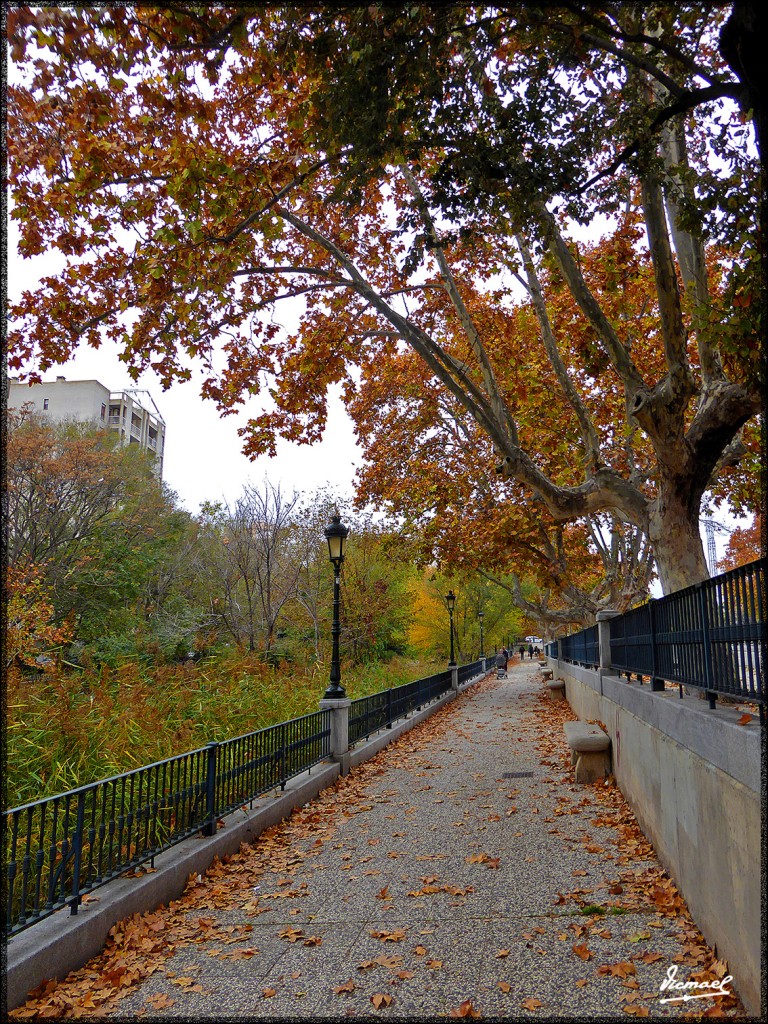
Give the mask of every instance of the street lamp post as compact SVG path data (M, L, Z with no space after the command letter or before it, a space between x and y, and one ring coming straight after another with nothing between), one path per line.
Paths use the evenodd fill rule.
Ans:
M479 610L478 616L480 624L480 659L484 659L484 635L483 628L484 612Z
M333 700L346 698L346 693L340 682L341 677L339 649L340 625L340 577L341 565L344 559L345 544L349 531L347 527L341 524L340 516L337 511L332 517L331 523L324 531L328 544L330 560L334 568L334 594L332 636L333 642L330 675L330 684L326 691L323 698Z
M453 666L457 663L455 662L454 645L453 615L456 598L456 596L451 589L445 597L446 603L449 611L450 625L450 655L449 666Z

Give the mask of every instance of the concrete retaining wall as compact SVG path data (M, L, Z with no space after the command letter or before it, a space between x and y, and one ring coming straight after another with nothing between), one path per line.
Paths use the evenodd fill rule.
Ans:
M760 1017L762 984L761 953L761 899L763 882L761 832L762 767L760 727L756 718L746 727L736 724L742 713L727 705L712 709L695 695L679 697L677 688L660 692L602 671L593 671L564 662L549 661L566 684L566 698L579 719L602 721L612 739L613 768L617 783L661 860L681 891L699 928L720 957L727 960L739 993L749 1013Z
M139 877L121 877L94 891L94 897L83 904L74 916L65 908L14 936L7 942L3 999L6 1012L23 1004L28 993L48 979L62 979L100 953L113 926L135 914L153 910L181 896L191 875L204 873L216 858L235 853L242 843L252 841L267 828L287 818L294 808L302 806L336 781L338 776L372 757L392 741L419 724L457 696L457 690L452 690L432 704L358 744L335 763L323 763L288 782L283 792L277 791L253 801L252 810L233 812L224 819L224 826L212 837L195 836L156 856L153 872ZM460 690L472 685L475 679L467 682Z

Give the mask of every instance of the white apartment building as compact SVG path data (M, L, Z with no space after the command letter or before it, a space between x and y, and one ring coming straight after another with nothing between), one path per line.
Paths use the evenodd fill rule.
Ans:
M162 478L166 425L149 392L142 389L127 389L113 393L96 380L71 381L59 375L54 381L29 384L9 379L8 396L8 408L20 409L26 405L32 406L33 411L58 421L74 420L113 430L117 433L123 445L136 444L155 455L155 473L158 479Z

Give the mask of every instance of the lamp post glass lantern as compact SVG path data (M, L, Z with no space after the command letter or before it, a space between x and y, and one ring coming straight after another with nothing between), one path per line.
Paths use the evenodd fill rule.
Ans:
M456 600L456 596L451 589L445 597L449 612L450 626L450 655L449 666L453 666L457 663L455 662L454 645L453 614Z
M328 543L329 557L334 569L334 588L332 638L333 642L330 675L330 684L324 695L324 699L342 699L346 697L346 692L340 683L341 675L340 669L339 640L341 630L340 623L340 577L341 565L344 559L345 546L349 531L341 522L339 513L337 511L332 517L331 523L324 531Z

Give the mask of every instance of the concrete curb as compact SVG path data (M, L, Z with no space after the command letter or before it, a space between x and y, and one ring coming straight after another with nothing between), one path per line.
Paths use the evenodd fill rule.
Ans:
M64 909L13 937L6 944L5 952L3 1004L6 1013L24 1003L28 993L50 978L63 979L70 971L77 970L102 951L113 926L137 913L148 912L181 896L191 875L204 873L216 858L235 853L242 843L251 841L268 828L287 818L295 808L302 806L334 783L338 777L372 757L389 744L424 721L458 695L456 691L450 691L432 704L372 736L333 763L324 762L288 782L284 791L254 799L252 809L233 812L224 819L224 826L212 837L194 836L154 857L154 871L137 877L122 877L106 884L73 915ZM485 676L480 676L461 685L460 693Z

